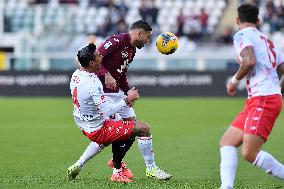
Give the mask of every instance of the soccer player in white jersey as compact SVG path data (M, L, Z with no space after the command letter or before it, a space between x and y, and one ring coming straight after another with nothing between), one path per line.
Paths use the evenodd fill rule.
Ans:
M274 46L272 42L262 33L256 29L259 22L258 18L259 8L252 4L242 4L238 9L238 15L237 22L239 30L234 37L234 45L237 53L239 65L239 69L227 85L227 93L233 97L236 92L236 88L240 80L245 77L247 82L248 98L246 101L244 109L238 114L227 130L223 135L220 141L220 147L221 161L220 165L221 189L232 189L234 185L235 174L237 166L237 148L242 144L242 155L244 159L255 166L276 177L284 180L284 166L280 163L269 153L261 150L262 145L266 142L271 132L276 119L281 111L282 105L281 86L277 73L278 70L282 75L284 72L284 57Z
M87 161L97 154L106 146L116 141L125 140L130 137L139 136L139 141L138 146L143 157L146 165L153 165L155 173L159 175L161 179L168 179L172 176L155 165L154 155L152 149L152 140L149 126L145 123L138 120L134 121L123 121L121 120L115 121L109 118L114 115L127 106L132 106L135 100L139 99L139 94L137 90L133 88L128 91L126 97L117 102L110 102L106 100L105 94L103 91L103 85L95 73L97 72L100 67L102 57L94 44L91 44L79 50L77 56L82 68L75 71L72 76L70 83L70 87L74 109L73 114L75 122L83 133L85 135L92 141L85 152L76 163L68 168L67 173L68 178L72 180L76 178L83 166L83 163ZM132 181L131 179L125 176L121 169L115 169L114 167L111 180L115 182L122 182L127 183ZM143 141L143 138L147 138L148 139ZM92 156L89 155L90 152Z

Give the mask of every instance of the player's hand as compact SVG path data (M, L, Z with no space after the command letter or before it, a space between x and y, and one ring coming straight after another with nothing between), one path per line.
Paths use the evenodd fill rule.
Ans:
M128 103L129 108L130 107L133 107L136 101L135 101Z
M111 75L108 71L105 75L105 82L106 88L111 89L116 89L117 85L116 81Z
M127 105L130 107L133 107L135 103L135 101L131 102L130 101Z
M227 85L227 92L230 96L234 96L236 93L236 88L238 86L230 81L229 82Z
M135 100L137 100L139 98L139 94L138 90L133 87L133 88L128 91L127 94L127 99L130 105L133 105Z

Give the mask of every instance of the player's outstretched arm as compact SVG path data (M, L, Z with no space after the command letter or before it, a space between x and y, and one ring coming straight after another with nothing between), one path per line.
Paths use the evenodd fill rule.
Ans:
M99 100L97 104L98 109L105 115L108 117L116 113L124 107L125 107L134 103L139 97L139 93L137 89L133 88L129 90L127 94L127 97L123 99L116 103L111 103L106 100L102 101ZM96 103L96 99L102 99L100 95L100 97L96 96L97 97L93 97Z

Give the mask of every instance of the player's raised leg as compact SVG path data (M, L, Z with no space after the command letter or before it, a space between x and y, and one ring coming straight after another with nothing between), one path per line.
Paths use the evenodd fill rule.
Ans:
M271 96L261 97L258 101L258 105L252 108L252 113L250 113L247 119L249 124L246 124L244 137L243 142L242 154L245 160L264 170L265 172L270 174L281 179L284 179L284 166L276 160L273 156L268 153L260 150L263 145L272 131L274 123L278 116L282 108L282 95L269 95Z
M232 189L234 186L235 175L237 167L238 161L238 154L237 147L239 147L242 143L243 135L243 131L240 129L232 126L231 125L223 135L220 141L220 150L221 160L220 167L221 185L221 189Z
M103 145L99 145L95 142L91 142L88 146L83 154L76 163L70 166L67 170L67 176L69 179L70 180L74 180L80 172L86 162L103 150L104 146Z
M257 135L245 134L244 137L242 152L243 158L247 161L260 168L265 171L265 172L281 179L284 179L284 168L283 164L279 163L272 155L267 152L263 151L261 151L261 147L265 140L261 137Z

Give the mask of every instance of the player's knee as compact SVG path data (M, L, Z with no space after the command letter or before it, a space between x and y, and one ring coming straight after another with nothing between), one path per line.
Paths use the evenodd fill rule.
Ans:
M140 137L147 136L151 136L151 133L150 128L148 124L140 121L137 121L137 125L136 123L138 131L138 136L142 136Z
M224 137L222 137L219 142L219 146L220 148L226 146L234 146L234 144L229 140L228 140Z
M136 117L134 115L133 117L125 118L123 118L123 121L135 121L136 119Z
M219 142L219 146L220 148L224 146L230 146L239 147L242 143L243 140L242 135L231 130L230 129L229 131L230 127L223 135L220 140Z
M219 142L219 146L220 148L224 146L225 146L225 143L222 137L221 140Z
M257 154L253 151L250 150L246 148L243 148L242 151L242 155L245 160L251 163L253 163L255 161L256 157Z

